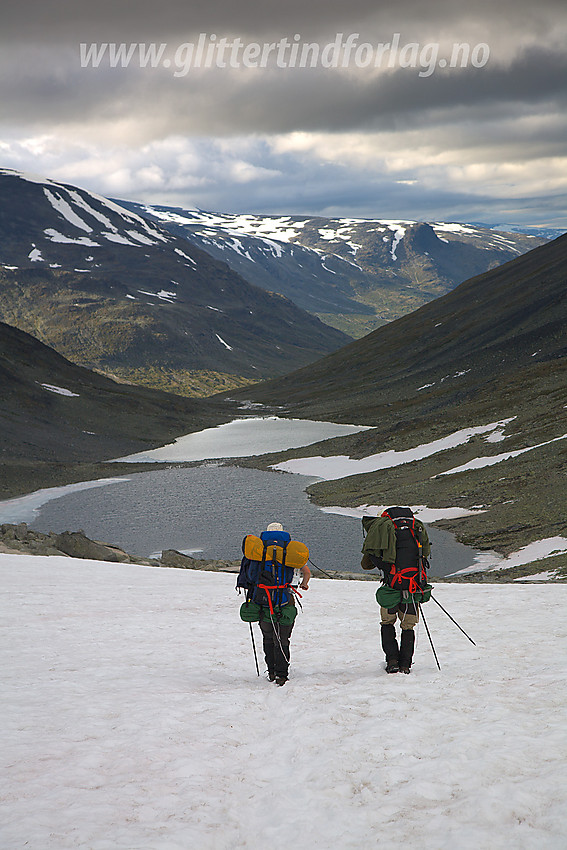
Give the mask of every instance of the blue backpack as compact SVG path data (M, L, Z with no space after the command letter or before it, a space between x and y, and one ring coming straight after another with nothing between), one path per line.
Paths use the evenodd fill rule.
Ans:
M250 534L244 538L242 546L243 556L236 586L246 591L246 602L252 601L262 606L268 606L272 613L274 608L286 605L289 601L292 593L289 589L294 576L294 568L302 566L307 562L309 552L303 544L291 540L290 534L284 531L264 531L259 538Z

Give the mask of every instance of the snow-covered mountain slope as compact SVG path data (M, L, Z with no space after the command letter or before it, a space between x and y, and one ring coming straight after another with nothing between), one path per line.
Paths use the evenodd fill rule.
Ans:
M238 849L355 850L416 844L426 850L563 850L566 826L567 742L564 725L567 634L564 623L566 586L437 586L433 594L475 641L474 647L432 601L425 606L425 615L441 667L438 671L423 625L418 627L414 665L409 676L384 673L374 582L312 581L293 633L290 681L281 689L256 675L249 628L239 620L234 576L47 557L0 555L3 582L0 657L3 678L1 847L40 850L227 850ZM546 622L545 639L534 640L533 619ZM260 631L254 626L255 644L261 657Z
M226 385L285 372L302 362L307 363L349 341L345 335L327 326L286 299L248 283L225 264L181 238L114 203L77 187L5 169L0 170L0 319L31 332L76 362L149 382L166 373L208 372L226 376Z
M198 210L145 205L121 201L129 209L156 222L225 261L247 279L264 288L282 293L304 308L339 326L366 332L450 290L467 278L501 264L544 242L544 238L515 233L501 233L482 226L438 222L396 221L384 219L366 219L212 213Z
M228 263L234 269L252 282L266 289L276 291L290 298L304 309L317 314L362 314L372 318L374 310L358 301L352 285L352 279L364 279L363 271L351 258L343 257L326 249L320 250L303 246L298 238L304 222L292 217L267 217L208 213L202 211L143 205L121 200L125 207L161 224L173 233L186 237L189 241Z

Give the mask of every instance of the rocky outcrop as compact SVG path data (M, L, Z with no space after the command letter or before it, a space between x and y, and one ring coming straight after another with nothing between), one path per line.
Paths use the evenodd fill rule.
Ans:
M0 525L0 541L3 545L3 550L10 552L21 552L38 555L59 555L63 553L57 549L55 542L56 535L52 534L44 534L30 530L25 522L17 525L5 524Z
M159 566L159 560L141 558L130 555L118 547L110 544L92 540L86 536L83 531L58 533L51 532L47 534L30 529L25 522L16 525L10 524L0 524L0 543L4 552L17 552L38 555L66 555L71 557L121 563L132 563Z
M82 531L76 532L70 532L66 531L55 536L56 547L62 552L72 557L115 562L129 562L130 558L125 552L115 547L89 539Z
M89 539L83 531L57 533L51 532L47 534L30 529L26 523L0 525L0 553L24 553L38 555L65 555L69 557L119 563L129 563L149 566L229 572L238 572L240 565L239 561L196 559L172 549L164 550L160 558L145 558L131 555L115 545Z
M160 561L160 565L164 567L169 567L187 569L230 572L237 572L240 567L240 561L216 560L209 560L195 559L176 550L171 549L162 551Z

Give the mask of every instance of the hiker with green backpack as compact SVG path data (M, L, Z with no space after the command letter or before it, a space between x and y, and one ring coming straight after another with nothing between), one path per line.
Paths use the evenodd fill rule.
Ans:
M269 681L273 682L282 687L288 679L290 659L290 639L297 613L295 597L300 595L298 588L307 591L311 574L308 566L309 550L302 542L292 540L289 533L285 532L281 523L273 521L260 536L246 535L242 543L243 557L235 589L246 591L246 599L239 610L242 621L249 623L255 654L255 649L252 631L252 622L258 622L262 632L264 653Z
M415 642L414 627L419 622L420 605L430 599L432 587L427 581L428 558L430 554L430 544L425 526L415 518L409 507L393 507L386 509L380 516L361 518L365 537L362 550L363 555L361 565L363 569L380 569L383 573L382 585L376 593L381 615L381 643L386 657L386 672L391 673L401 672L410 674ZM401 638L398 646L395 625L398 619L401 627Z

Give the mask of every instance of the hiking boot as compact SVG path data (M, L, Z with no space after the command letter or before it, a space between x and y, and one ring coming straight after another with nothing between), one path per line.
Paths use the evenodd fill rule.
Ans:
M400 666L399 668L399 672L406 674L409 674L411 669L409 666Z
M268 681L273 682L275 681L276 677L274 672L268 671L267 675Z
M399 667L397 659L391 659L386 661L386 673L396 673L399 671Z
M281 686L285 685L286 681L287 683L287 678L278 676L279 677L275 677L275 681L276 685Z

